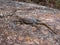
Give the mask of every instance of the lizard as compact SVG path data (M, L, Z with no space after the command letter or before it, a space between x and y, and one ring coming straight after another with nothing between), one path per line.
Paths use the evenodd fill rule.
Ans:
M35 18L29 17L31 18L26 17L28 18L24 18L20 17L18 22L20 22L20 24L25 24L30 25L36 27L38 26L36 25L42 25L48 28L48 30L49 28L51 32L52 31L55 35L56 33L57 32L53 32L55 31L45 23L41 22L42 21Z

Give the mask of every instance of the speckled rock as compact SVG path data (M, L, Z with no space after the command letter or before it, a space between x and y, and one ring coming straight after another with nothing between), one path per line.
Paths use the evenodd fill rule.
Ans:
M26 3L24 2L10 1L5 2L4 0L2 1L0 1L0 45L60 45L60 11L57 9L55 9L43 6L35 4ZM34 19L35 18L39 20L43 23L47 24L50 28L52 28L55 33L56 31L56 34L54 34L54 33L50 31L51 30L43 25L38 25L38 28L34 27L30 25L24 24L20 24L19 19L21 18L19 17L26 18L30 18ZM14 22L14 21L18 21L19 22Z

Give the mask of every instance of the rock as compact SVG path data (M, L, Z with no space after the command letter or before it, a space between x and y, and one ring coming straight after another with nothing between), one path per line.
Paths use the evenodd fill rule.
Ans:
M13 1L9 0L10 1L6 0L0 0L0 45L41 45L39 44L44 45L60 45L60 27L59 29L60 25L60 10L47 7L35 4L33 4L22 2ZM43 25L36 24L38 22L39 22L43 23L47 25L52 29L53 29L54 33L55 31L56 33L55 35L50 29ZM38 27L38 28L31 26L31 24L29 25L26 24L26 22L34 24L32 23L35 23ZM25 23L24 24L20 24L21 21ZM22 19L24 20L21 20ZM27 20L29 21L26 21Z

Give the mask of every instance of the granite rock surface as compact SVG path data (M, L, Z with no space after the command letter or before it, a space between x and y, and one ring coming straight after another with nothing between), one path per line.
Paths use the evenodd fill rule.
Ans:
M60 11L57 9L55 9L43 6L34 4L27 3L23 2L11 1L6 1L2 0L4 1L0 1L0 45L60 45ZM50 29L43 25L38 25L38 28L35 27L30 25L24 24L20 24L20 20L21 16L23 18L32 18L33 20L37 19L41 21L41 22L46 24L47 25L51 28L52 28L55 33L56 31L56 34L54 34L54 33L50 31Z

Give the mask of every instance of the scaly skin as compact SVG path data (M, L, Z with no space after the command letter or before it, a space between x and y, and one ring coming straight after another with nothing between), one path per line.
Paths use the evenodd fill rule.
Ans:
M21 18L20 16L19 22L22 24L32 25L31 26L37 27L37 25L42 25L48 28L48 30L49 28L51 32L52 31L55 35L56 33L57 32L53 32L55 31L47 25L48 24L43 23L39 20L35 18Z

